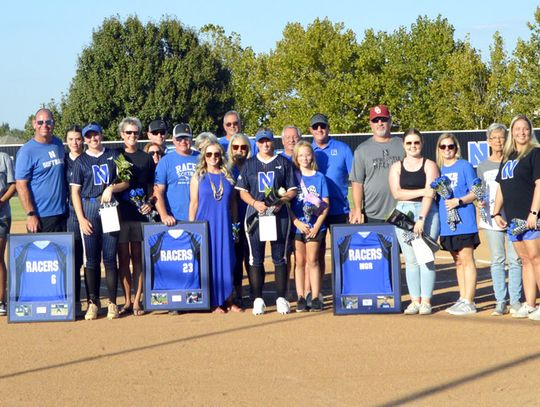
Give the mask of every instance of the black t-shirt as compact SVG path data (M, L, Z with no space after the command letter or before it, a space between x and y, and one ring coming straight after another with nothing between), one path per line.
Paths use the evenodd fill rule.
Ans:
M499 184L503 195L503 205L508 222L515 218L526 220L530 212L535 186L535 181L540 178L540 148L535 148L519 161L516 159L517 154L510 156L508 161L502 162L496 180ZM532 208L536 210L540 208Z
M140 149L133 153L129 153L120 149L117 152L123 154L127 161L133 164L131 171L132 174L129 188L116 196L116 198L120 204L119 209L120 219L124 221L147 221L147 218L139 213L136 204L130 200L130 192L137 189L143 189L147 200L151 195L154 182L155 165L151 156Z

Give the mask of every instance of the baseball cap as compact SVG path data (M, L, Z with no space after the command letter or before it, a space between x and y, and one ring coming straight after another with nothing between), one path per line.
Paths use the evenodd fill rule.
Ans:
M272 132L269 130L261 130L256 134L255 138L257 142L261 140L262 139L268 139L272 141L274 140L274 136Z
M87 136L85 135L89 132L93 132L101 134L103 133L102 127L97 123L95 123L93 122L84 127L82 131L83 138Z
M369 120L374 120L372 119L380 117L383 118L390 118L391 116L388 107L385 105L379 105L372 107L370 110L369 116Z
M312 117L310 123L310 127L313 127L313 125L320 123L327 125L329 124L328 122L328 118L324 114L318 113L313 116Z
M187 137L192 138L192 131L189 125L184 123L180 123L175 126L173 130L173 137L176 138L183 137Z
M167 127L166 123L162 120L161 119L157 119L151 121L148 127L148 131L151 132L162 130L164 130L166 133L167 131Z

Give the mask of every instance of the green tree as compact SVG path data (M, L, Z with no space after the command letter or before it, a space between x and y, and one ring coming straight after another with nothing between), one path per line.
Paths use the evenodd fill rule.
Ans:
M232 106L229 73L206 45L201 43L196 32L183 26L178 20L164 17L157 25L151 22L144 24L135 16L122 21L116 16L105 20L100 28L94 32L91 45L84 49L79 58L77 71L67 95L62 102L62 124L98 122L103 126L106 138L117 139L117 125L124 116L138 116L144 124L156 117L161 117L171 124L183 121L191 124L194 132L206 130L216 131L218 127L218 115Z

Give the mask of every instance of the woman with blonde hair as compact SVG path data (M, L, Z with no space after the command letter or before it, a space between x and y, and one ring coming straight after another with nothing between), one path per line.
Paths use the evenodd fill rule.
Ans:
M204 144L193 176L190 183L189 221L207 221L209 230L211 283L210 301L215 313L225 313L227 308L233 311L243 311L237 306L230 303L233 287L233 281L232 277L235 261L232 228L232 224L236 219L236 205L233 195L234 180L226 164L224 150L217 141L209 141Z
M474 257L474 250L480 243L476 219L476 212L473 202L476 198L475 194L471 191L476 175L473 167L469 162L461 158L459 142L452 133L444 133L438 139L436 156L442 177L446 177L449 181L449 186L452 191L451 197L439 200L440 234L440 243L443 249L450 252L456 264L456 272L460 296L457 302L445 311L453 315L467 315L476 313L476 307L474 301L476 289L477 275ZM448 216L450 210L458 213L460 221Z
M505 227L514 218L524 220L528 229L525 233L515 236L509 231L508 235L518 255L522 261L522 273L523 287L526 300L518 311L512 315L516 318L527 318L540 321L540 312L536 307L536 291L540 284L540 233L537 226L540 207L540 151L538 142L534 134L532 124L528 117L523 115L519 115L514 117L510 125L509 134L503 149L503 156L499 172L496 179L500 186L496 198L492 217L500 227ZM502 217L500 211L503 207L507 220Z

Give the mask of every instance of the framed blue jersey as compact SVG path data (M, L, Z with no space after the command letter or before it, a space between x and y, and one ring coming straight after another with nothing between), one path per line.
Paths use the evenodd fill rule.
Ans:
M207 310L210 306L208 248L207 222L182 222L172 227L159 224L143 224L145 281L144 279L145 308L149 310Z
M334 314L375 313L401 312L400 289L400 263L397 239L392 225L369 225L331 225L332 249L332 256L334 304Z
M54 321L71 320L75 319L74 295L73 233L49 233L51 234L27 235L19 235L13 234L9 236L9 273L8 277L9 309L8 313L10 322Z

